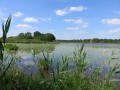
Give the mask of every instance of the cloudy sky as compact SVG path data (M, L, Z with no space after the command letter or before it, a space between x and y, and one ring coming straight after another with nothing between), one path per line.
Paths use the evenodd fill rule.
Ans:
M29 32L33 33L35 31L39 31L42 33L53 33L56 37L58 39L77 39L96 38L106 38L119 39L120 37L120 0L0 0L0 16L1 22L6 20L10 13L12 14L12 21L10 29L8 36L14 36L19 34L20 33L24 33ZM0 28L0 36L2 35L2 31ZM0 26L1 28L1 24L0 23Z

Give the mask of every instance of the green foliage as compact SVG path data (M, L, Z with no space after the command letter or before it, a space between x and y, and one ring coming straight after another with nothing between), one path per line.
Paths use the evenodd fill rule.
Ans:
M6 61L8 57L5 57L5 52L4 51L6 42L7 34L9 30L10 25L12 16L10 14L7 20L5 26L3 22L2 24L2 28L3 34L2 40L0 40L0 81L1 83L8 70L11 65L11 64L13 60L12 58L10 62L11 63L6 64L5 61L5 59ZM2 42L3 40L3 44Z
M43 41L36 39L20 39L16 37L12 38L8 38L6 39L6 43L16 43L14 44L18 43L22 43L20 44L24 43L25 45L25 43L38 44L59 44L61 42L57 41L50 42L48 41Z
M120 39L101 39L95 38L93 39L85 39L81 40L83 39L70 40L59 40L57 41L64 42L78 42L83 43L81 42L88 43L118 43L119 44L120 43Z
M22 39L26 38L25 37L24 33L20 33L18 36L18 38Z
M21 33L17 36L12 37L14 36L12 36L7 38L6 41L8 43L44 43L53 42L54 41L55 43L55 36L53 34L49 33L45 34L41 34L39 31L35 31L32 37L32 33L28 32L24 34L25 33ZM57 42L58 44L58 41Z
M3 53L4 49L1 39L0 40L0 59L2 62L3 58Z
M41 34L38 38L40 39L38 40L45 41L45 37L44 34Z
M53 34L49 33L45 34L44 35L45 38L43 39L46 41L51 41L55 40L55 36Z
M2 25L3 37L2 36L3 40L3 42L5 45L7 34L8 33L11 21L11 17L12 19L11 15L10 15L7 20L5 26L3 22Z
M6 43L5 48L11 50L9 51L14 50L18 50L18 46L16 45L11 44L7 44Z
M26 33L25 34L25 38L28 39L32 39L32 33L28 32Z
M35 31L34 34L34 38L38 38L41 34L39 31Z

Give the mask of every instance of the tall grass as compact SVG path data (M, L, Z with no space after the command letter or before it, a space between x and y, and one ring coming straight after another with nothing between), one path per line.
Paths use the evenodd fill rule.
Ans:
M57 60L57 62L54 62L54 57L49 57L49 53L47 53L43 52L43 58L39 58L39 59L36 63L38 67L38 72L36 76L31 73L32 74L27 74L19 68L20 67L16 64L16 60L20 59L18 57L17 59L15 53L4 54L6 53L4 52L9 53L5 51L5 48L7 33L8 32L11 19L11 15L6 22L5 26L3 23L3 36L1 41L0 39L0 90L119 90L118 86L115 85L113 79L115 78L113 77L116 71L119 67L118 65L117 65L111 69L109 69L105 76L106 77L102 77L102 68L100 67L96 67L91 70L89 70L90 68L89 62L88 64L86 61L86 53L84 50L84 44L82 44L81 49L79 46L73 53L73 57L67 56L62 56L62 58L61 60ZM33 55L33 61L36 56L36 52L34 50ZM86 72L88 71L88 69L90 73ZM71 63L72 61L72 65Z

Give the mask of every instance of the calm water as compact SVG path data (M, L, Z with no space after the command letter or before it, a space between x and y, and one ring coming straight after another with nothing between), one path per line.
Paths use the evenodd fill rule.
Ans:
M40 52L49 52L51 58L52 57L54 56L54 61L58 61L63 56L69 55L71 57L73 56L73 52L79 47L81 47L82 44L80 43L62 43L58 44L52 44L54 45L48 44L17 44L20 48L18 53L17 54L18 57L21 57L20 62L18 60L17 64L18 63L20 67L25 69L26 66L33 66L32 70L31 68L26 70L27 71L29 72L32 71L36 72L37 68L35 61L33 61L33 51L34 53L33 49L35 49L35 51L36 55L35 60L38 60L43 57L42 53ZM88 54L87 55L86 61L90 63L90 64L95 66L97 65L104 66L102 67L107 66L108 63L111 58L116 58L118 59L111 60L111 64L110 65L111 67L115 65L116 64L120 64L120 44L106 44L98 43L100 44L96 43L85 43L84 51Z
M19 44L17 45L21 48L20 49L17 55L21 57L23 59L20 59L24 62L22 63L27 62L25 63L30 62L31 62L31 60L33 56L32 53L33 55L33 49L37 50L36 51L36 56L38 57L42 56L41 55L42 50L44 52L49 52L52 57L53 55L56 57L53 57L57 59L56 60L60 58L62 57L60 56L64 56L67 55L72 56L74 51L79 47L81 47L82 44L80 43L61 43L59 44L53 44L55 45L47 44ZM109 60L110 60L111 57L116 58L120 58L120 44L105 44L99 43L101 44L95 43L85 43L84 51L87 53L87 61L92 62L102 63L103 61L104 63ZM113 59L115 60L111 62L114 64L116 63L116 62L120 64L120 59ZM112 53L115 53L115 55L112 55Z

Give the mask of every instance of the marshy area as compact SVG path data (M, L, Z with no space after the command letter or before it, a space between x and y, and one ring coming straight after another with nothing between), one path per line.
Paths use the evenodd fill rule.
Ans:
M10 63L10 65L3 77L1 73L2 78L0 82L2 90L10 90L8 89L17 90L34 90L32 89L39 90L62 90L60 89L67 90L109 90L107 89L114 90L119 90L120 83L119 62L119 57L120 51L119 44L98 44L94 43L90 44L86 43L87 44L77 43L62 43L58 44L16 44L17 47L18 45L18 50L10 50L7 48L4 55L4 68L6 68Z

